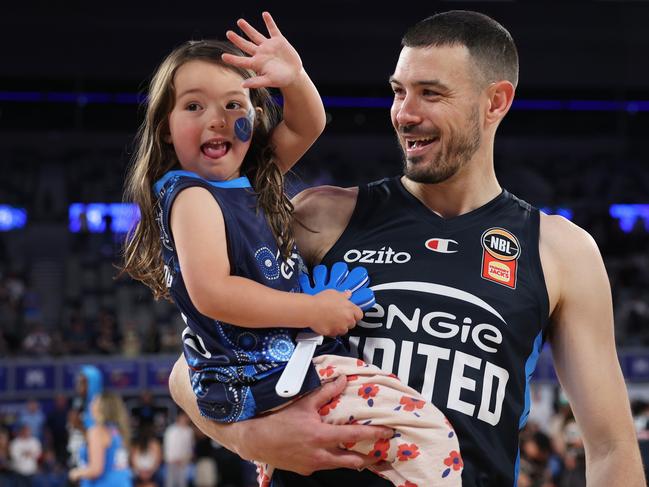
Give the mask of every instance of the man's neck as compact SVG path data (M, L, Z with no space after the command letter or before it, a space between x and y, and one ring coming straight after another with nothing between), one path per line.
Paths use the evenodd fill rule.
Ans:
M498 196L503 191L496 178L492 163L481 165L478 161L472 160L456 174L444 182L433 184L419 183L402 176L401 180L405 188L433 212L444 218L451 218L467 213L484 205Z

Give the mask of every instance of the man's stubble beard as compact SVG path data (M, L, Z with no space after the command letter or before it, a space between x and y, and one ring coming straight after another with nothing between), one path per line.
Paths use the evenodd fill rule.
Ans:
M451 133L436 155L427 163L423 162L426 156L407 158L402 146L403 164L403 173L405 177L415 182L427 184L436 184L447 180L456 174L473 156L481 144L481 138L479 108L475 106L469 119L468 128L464 134L457 131Z

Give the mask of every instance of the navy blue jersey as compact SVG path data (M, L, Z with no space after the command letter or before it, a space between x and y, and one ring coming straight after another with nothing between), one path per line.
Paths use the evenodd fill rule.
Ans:
M222 322L201 314L193 304L185 286L170 227L171 208L176 197L183 189L196 186L204 188L213 196L222 211L226 230L228 256L232 275L248 278L280 291L300 292L298 278L299 256L295 251L287 262L282 258L263 211L257 207L257 197L246 177L224 182L208 181L189 171L170 171L154 185L154 191L158 197L157 216L160 227L166 279L171 296L178 307L187 326L183 333L183 351L190 369L191 380L201 413L208 418L224 422L232 422L247 419L287 401L275 394L275 385L294 349L295 328L245 328ZM321 384L312 366L301 391L307 392Z
M350 343L361 358L396 374L441 410L456 429L465 466L463 473L463 486L515 486L518 469L518 434L529 413L529 381L542 346L548 321L549 303L539 256L539 211L506 191L480 208L457 217L445 219L432 212L404 188L399 178L389 178L360 188L356 207L347 228L322 261L327 265L340 260L367 267L377 304L350 333ZM340 470L317 473L307 479L285 472L276 472L273 487L343 485L386 486L392 485L368 472Z

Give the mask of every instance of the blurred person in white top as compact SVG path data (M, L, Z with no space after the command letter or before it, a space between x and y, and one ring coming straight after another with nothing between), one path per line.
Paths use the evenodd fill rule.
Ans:
M165 487L187 487L187 482L188 468L193 458L194 442L194 431L190 421L185 412L179 411L174 422L167 427L164 434L163 443L163 455L166 466Z
M33 435L30 426L25 424L21 426L17 437L12 440L9 448L12 467L15 473L19 475L26 484L24 485L29 485L29 479L38 472L38 460L42 452L42 446L40 440Z

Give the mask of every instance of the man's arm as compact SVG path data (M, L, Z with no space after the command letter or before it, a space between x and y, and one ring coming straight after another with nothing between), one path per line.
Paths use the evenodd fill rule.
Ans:
M271 414L236 423L226 424L209 420L201 416L190 384L186 361L182 355L175 364L169 379L169 385L172 398L188 415L196 426L205 434L243 458L271 464L280 469L293 471L303 475L308 475L317 470L344 468L361 469L375 462L365 456L338 448L341 443L390 438L394 434L391 429L371 426L351 425L330 425L322 422L317 410L342 392L346 384L344 377L332 383L328 383L318 390Z
M636 436L631 417L627 391L617 357L614 338L612 303L609 282L601 256L593 239L585 231L562 218L542 216L541 231L541 256L552 307L550 336L555 366L560 382L566 393L583 436L587 462L586 473L589 486L623 485L627 487L645 486L644 474Z

